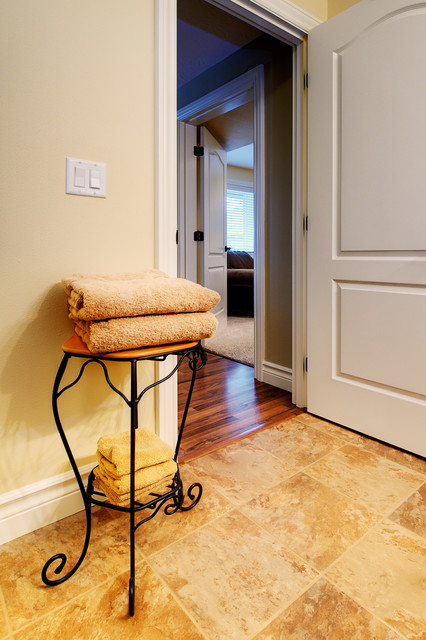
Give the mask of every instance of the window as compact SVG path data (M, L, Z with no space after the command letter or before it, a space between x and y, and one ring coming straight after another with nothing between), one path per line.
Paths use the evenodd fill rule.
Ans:
M227 245L233 250L254 252L254 194L252 185L232 182L228 182L227 193Z

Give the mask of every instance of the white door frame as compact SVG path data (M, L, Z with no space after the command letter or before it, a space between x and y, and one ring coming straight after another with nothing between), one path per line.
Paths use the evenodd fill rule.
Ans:
M255 249L254 292L255 346L254 377L263 381L265 306L265 267L264 216L264 109L263 86L263 65L254 68L187 105L178 111L178 119L194 125L201 125L211 119L249 102L253 102L253 122L254 166L255 222Z
M294 54L293 92L294 98L293 133L293 291L293 402L299 406L306 406L306 384L303 367L306 339L306 260L303 227L305 196L305 143L303 133L303 77L306 61L303 38L319 21L287 0L210 0L211 3L259 27L265 32L275 36L293 46ZM177 214L177 137L176 124L177 102L177 9L176 0L155 0L155 111L156 115L155 132L155 220L156 236L155 245L156 267L174 276L177 270L176 226ZM174 443L176 439L177 411L177 383L175 375L169 381L157 387L157 432L165 442ZM158 375L162 375L171 366L160 362Z

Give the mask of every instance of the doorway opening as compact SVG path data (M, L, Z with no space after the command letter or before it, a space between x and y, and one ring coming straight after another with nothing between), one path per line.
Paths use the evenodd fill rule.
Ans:
M241 276L248 280L252 273L254 333L254 372L257 379L291 391L292 363L292 253L293 177L292 172L293 146L293 48L260 29L202 0L178 0L178 120L201 126L217 133L223 148L236 148L235 140L243 131L242 143L251 144L244 136L245 123L240 112L252 113L253 152L254 220L255 226L253 251L244 256L253 265L243 264ZM225 235L222 241L223 258L226 262L223 277L231 295L226 308L232 308L238 294L249 297L250 287L232 286L233 246ZM211 250L205 237L203 247L179 249L180 267L182 253L198 261L197 279L208 286L208 277L203 271L203 256ZM215 218L210 217L206 225L202 211L203 204L199 194L195 195L196 210L188 215L200 230L213 229ZM191 245L191 233L185 232L187 199L180 198L179 237ZM244 299L237 310L249 313L249 304ZM224 247L231 247L227 261ZM215 262L215 277L218 278L218 266ZM179 166L183 156L179 151ZM187 175L186 167L180 174Z
M263 330L264 288L259 284L263 282L264 256L263 222L264 212L264 161L263 68L259 66L202 96L178 111L179 124L178 131L179 163L178 175L179 195L178 231L179 235L178 273L217 290L222 297L222 307L217 307L219 327L213 339L205 342L206 349L254 366L260 377L263 354ZM196 247L193 238L193 229L202 229L203 241ZM193 150L195 141L202 141L201 154L194 160ZM255 318L260 319L256 340L254 330ZM256 350L257 364L254 357Z

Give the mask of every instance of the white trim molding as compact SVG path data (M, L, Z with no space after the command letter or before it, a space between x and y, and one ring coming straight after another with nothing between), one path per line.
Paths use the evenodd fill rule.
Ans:
M262 371L263 381L266 383L287 391L292 392L292 370L288 368L267 361L263 361L262 366Z
M78 512L85 508L73 471L64 473L0 495L0 545L42 527ZM94 462L80 468L79 471L85 486L90 472L95 464Z
M177 250L175 233L177 226L177 127L176 123L177 103L177 9L176 0L155 0L155 263L156 267L172 276L177 276ZM160 438L172 446L177 442L177 376L172 376L169 380L156 387L156 431ZM176 359L173 355L164 362L157 363L156 368L157 379L165 377Z
M176 123L177 101L177 54L176 49L177 35L176 0L156 0L155 5L155 156L155 266L172 276L176 276L177 270L177 252L175 231L177 223L177 127ZM173 227L169 224L173 219Z
M320 24L322 21L299 7L289 0L206 0L209 2L240 18L274 36L293 45L298 44L311 29Z

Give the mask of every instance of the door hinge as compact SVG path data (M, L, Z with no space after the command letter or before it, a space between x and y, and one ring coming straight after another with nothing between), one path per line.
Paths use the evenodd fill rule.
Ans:
M202 146L197 145L195 146L194 147L194 156L198 157L202 157L204 154L204 147Z
M303 219L303 232L307 232L308 230L308 217L306 214Z
M198 230L194 232L194 241L198 242L200 241L204 241L204 232L202 231L198 231Z
M307 72L305 75L304 73L304 78L303 80L304 84L304 88L305 90L308 89L309 85L309 77Z
M180 231L176 230L176 244L178 244L179 240L179 232Z
M307 373L308 371L308 358L306 357L304 358L303 367L304 373Z

